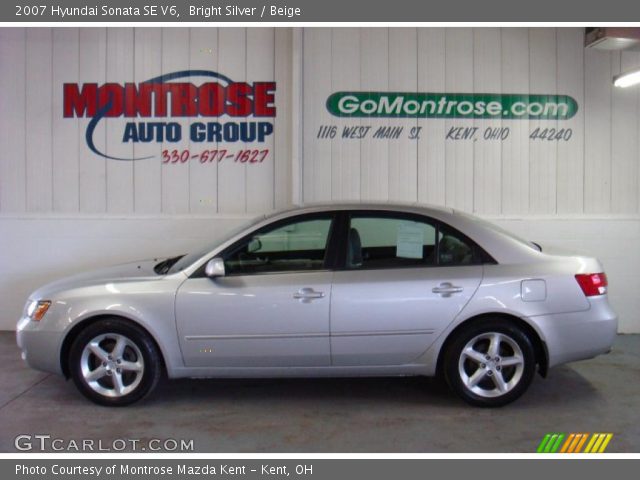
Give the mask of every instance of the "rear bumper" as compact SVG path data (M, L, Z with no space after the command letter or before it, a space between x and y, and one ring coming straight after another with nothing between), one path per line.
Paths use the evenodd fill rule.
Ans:
M589 298L591 306L589 310L578 312L536 316L529 318L537 327L546 345L549 358L549 368L564 363L592 358L610 351L616 336L618 323L617 316L610 306L606 296Z
M17 324L16 336L17 344L21 352L22 357L31 368L51 373L62 375L60 362L59 349L62 339L62 334L59 332L45 330L43 325L39 322L34 322L23 316Z

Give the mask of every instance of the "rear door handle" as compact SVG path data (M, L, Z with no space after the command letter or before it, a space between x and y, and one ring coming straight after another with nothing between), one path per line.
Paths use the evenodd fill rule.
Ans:
M460 286L456 286L449 282L443 282L438 287L434 287L432 290L433 293L439 294L444 297L449 297L455 293L460 293L465 289Z
M325 296L324 292L315 291L313 288L305 287L299 290L293 294L293 298L300 300L304 303L307 303L315 299L323 298Z

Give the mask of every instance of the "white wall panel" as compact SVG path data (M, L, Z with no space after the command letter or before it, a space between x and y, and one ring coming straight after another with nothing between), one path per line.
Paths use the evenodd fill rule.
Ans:
M473 210L478 213L494 214L501 212L501 197L500 193L502 174L502 152L500 140L473 142ZM502 51L501 38L501 30L497 28L475 28L473 32L473 92L478 93L491 93L500 92L502 82L501 71L494 66L500 64ZM474 126L478 128L478 135L483 136L486 128L502 129L502 121L479 119L473 122Z
M189 212L194 213L216 213L218 208L217 183L218 162L201 162L199 158L189 160ZM218 42L219 33L217 28L194 28L189 30L189 69L194 70L206 70L218 72L219 68L218 61L219 57ZM205 146L189 142L190 150L196 154L201 153ZM217 142L212 142L205 147L216 150L219 146ZM201 119L191 119L190 125Z
M0 163L0 208L4 212L24 212L26 208L26 140L27 130L26 121L26 66L25 62L26 52L26 29L10 28L0 28L0 89L3 93L1 109L3 113L0 117L0 149L2 156Z
M261 151L265 149L269 149L269 154L264 161L257 163L249 163L245 164L246 203L245 212L263 212L274 208L274 135L270 135L264 142L255 142L243 144L245 149ZM248 28L246 32L246 77L249 82L260 81L267 79L275 79L275 31L271 28ZM259 157L251 155L257 161ZM280 93L287 94L286 89Z
M154 142L147 143L140 142L133 145L134 158L152 157L141 160L133 161L134 189L134 208L136 214L157 214L162 212L162 166L161 159L162 144ZM145 81L158 76L163 73L162 56L162 32L162 28L136 28L134 34L134 75L133 79L136 83Z
M516 122L510 122L510 135L502 144L502 184L501 188L502 198L502 214L527 214L529 210L529 120L523 119ZM501 68L502 76L502 92L529 93L529 37L527 29L507 28L502 30Z
M62 120L63 102L63 83L79 83L79 46L80 30L75 28L54 28L52 32L53 40L51 55L52 59L52 96L50 113L52 120L52 145L51 150L53 211L67 213L78 212L80 207L79 188L80 149L84 142L80 140L83 133L80 128L80 120L72 118Z
M25 124L29 131L29 139L26 143L26 210L36 212L44 212L51 211L53 206L52 179L52 112L51 108L53 91L52 72L52 29L48 28L27 29L26 44L26 87Z
M529 196L529 212L533 214L551 214L556 212L557 148L559 142L555 140L530 140L529 163ZM530 78L529 85L530 93L540 94L557 93L557 59L556 28L530 28L529 33L529 50ZM560 123L555 120L533 120L528 123L530 131L539 128L557 132Z
M611 211L611 175L612 167L611 163L612 93L612 61L613 55L591 49L587 49L584 54L585 66L584 80L585 84L585 132L584 209L585 213L603 213Z
M370 135L366 138L360 141L360 193L363 200L385 201L389 199L389 148L387 140L379 138L375 139ZM389 58L389 28L376 28L374 29L360 29L360 73L359 86L365 86L372 91L385 91L389 89L389 76L388 72ZM370 119L372 130L389 124L385 119Z
M107 33L106 62L106 74L107 82L117 83L125 79L132 79L134 75L134 32L134 28L108 28ZM107 212L116 214L133 213L134 209L134 161L106 161L106 190ZM122 120L119 118L108 118L104 120L106 128L106 152L109 156L119 158L133 158L134 152L133 143L123 143Z
M558 142L557 156L556 195L557 200L556 209L558 214L575 213L583 212L584 190L584 123L585 119L584 98L584 63L583 30L576 28L561 28L556 31L557 45L557 90L576 99L579 106L577 114L572 118L562 122L562 128L572 133L571 142Z
M468 211L473 211L473 194L474 151L472 140L447 140L446 145L446 152L445 205ZM473 29L447 29L445 41L445 79L447 91L457 93L474 92L473 47ZM460 120L446 119L445 124L445 130L458 126L464 128L475 126L473 120Z
M107 159L91 152L83 140L80 152L79 179L80 209L81 213L106 213L106 179ZM103 28L84 28L79 30L79 83L94 83L103 84L106 80L106 60L107 30ZM101 152L105 152L107 147L106 140L106 123L103 121L98 124L93 133L93 140L95 145ZM84 117L79 120L80 132L83 136L91 119Z
M282 208L291 204L293 196L292 190L294 181L292 172L293 162L293 142L292 138L294 127L292 102L294 87L301 88L299 80L294 82L294 74L293 59L293 29L277 28L274 33L275 50L274 59L274 67L277 92L275 104L276 110L276 117L274 123L275 137L271 159L273 163L273 174L274 204L275 208ZM299 98L295 104L300 105ZM296 125L296 131L300 127Z
M304 48L303 55L304 66L303 77L303 107L304 111L303 126L303 196L304 202L317 201L329 201L332 197L332 177L331 140L326 139L318 140L319 131L322 126L331 124L335 120L326 110L323 100L313 102L311 98L326 99L332 92L331 79L332 29L316 28L318 29L305 29L303 35Z
M225 160L219 163L218 172L218 211L224 213L232 213L245 212L247 207L246 164L239 164L233 161ZM239 82L247 80L247 29L231 29L221 28L219 32L219 69L233 80ZM243 147L242 143L238 145L239 149Z
M615 213L622 213L637 212L638 200L638 165L640 157L639 145L637 136L639 127L638 88L621 89L615 88L612 90L611 161L611 211ZM613 55L612 62L612 76L627 71L640 67L640 53L634 52L620 52L619 55Z
M413 202L417 201L417 156L418 148L416 140L408 140L409 129L418 125L416 119L401 119L392 123L395 126L402 127L401 141L388 141L389 159L389 199L397 201ZM389 91L417 92L417 80L418 76L417 67L417 30L408 28L390 28L389 33L389 63L388 67Z
M351 132L361 125L359 119L343 118L334 122L337 127L337 137L331 144L332 200L351 200L360 198L360 166L361 160L360 141L356 139L345 137L346 132ZM331 77L332 91L339 91L360 90L361 80L361 49L360 28L339 28L332 30L332 52Z
M417 174L418 202L445 205L446 162L445 133L445 122L435 122L420 118L417 125L423 129L418 145ZM418 91L425 92L446 92L445 65L445 43L446 29L442 28L418 29Z
M190 169L181 162L167 163L162 162L162 212L170 214L181 214L189 212L190 202L189 188L190 182ZM162 28L162 73L168 73L189 70L190 37L188 28ZM162 150L175 151L179 154L190 147L188 136L184 131L181 140L177 142L163 141Z

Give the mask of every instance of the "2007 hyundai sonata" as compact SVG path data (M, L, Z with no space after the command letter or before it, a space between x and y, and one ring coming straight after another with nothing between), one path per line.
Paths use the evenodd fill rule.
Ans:
M598 260L586 257L551 254L480 219L450 209L402 205L319 205L294 209L259 218L239 232L194 254L127 264L67 278L40 288L30 296L16 330L23 357L33 368L71 377L83 395L100 404L116 406L131 404L150 393L164 372L170 377L248 377L442 375L453 391L472 405L501 407L522 395L531 383L536 370L544 377L549 367L609 352L617 332L617 318L607 300L607 279Z

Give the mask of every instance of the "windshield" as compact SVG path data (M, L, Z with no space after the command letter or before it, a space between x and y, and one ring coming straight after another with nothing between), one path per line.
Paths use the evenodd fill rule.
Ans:
M154 266L154 271L159 275L163 275L168 273L173 265L185 255L178 256L166 259L160 262Z
M174 273L182 270L189 266L220 245L249 227L263 220L266 216L262 215L261 216L248 220L216 240L195 252L178 257L174 257L176 260L165 273Z

